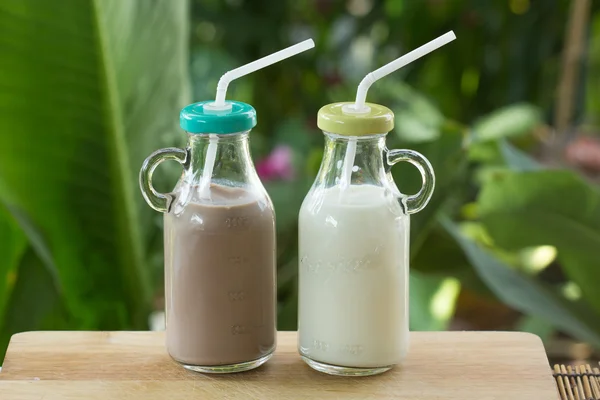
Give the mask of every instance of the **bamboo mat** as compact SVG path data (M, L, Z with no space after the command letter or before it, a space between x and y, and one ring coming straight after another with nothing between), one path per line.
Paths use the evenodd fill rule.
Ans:
M562 400L600 400L600 369L589 365L569 366L556 364L554 367L554 377Z

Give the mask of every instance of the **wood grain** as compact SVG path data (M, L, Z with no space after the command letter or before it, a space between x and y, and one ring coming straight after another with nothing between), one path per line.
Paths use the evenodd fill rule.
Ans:
M302 362L296 352L296 332L279 332L277 353L265 366L253 371L229 375L202 375L185 370L170 359L164 348L164 332L29 332L13 336L0 375L0 400L41 399L190 399L360 399L451 400L536 399L553 400L559 398L540 338L529 334L510 332L411 332L411 348L405 365L378 376L361 378L345 378L325 375L312 370Z

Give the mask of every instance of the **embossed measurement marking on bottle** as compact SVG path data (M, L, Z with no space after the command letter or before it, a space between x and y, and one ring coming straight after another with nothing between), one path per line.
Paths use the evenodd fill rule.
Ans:
M241 229L246 228L250 225L251 219L250 217L238 216L234 217L230 217L225 219L225 226L230 229Z
M232 335L238 335L245 334L249 333L250 330L248 326L244 325L234 325L231 327L231 331Z
M236 302L243 301L246 295L244 291L229 291L228 294L229 300L232 301Z
M363 346L361 345L344 345L341 350L346 353L352 354L353 355L357 355L361 354L363 350Z
M313 342L313 347L315 350L319 350L325 352L327 352L328 351L330 347L329 344L323 341L318 340L314 339Z
M313 339L312 344L313 349L317 351L326 352L340 353L344 353L352 355L359 355L364 351L364 346L359 344L341 344L333 346L326 342L321 340Z
M383 246L377 246L373 252L360 257L341 257L336 261L324 261L319 259L315 260L306 255L302 257L300 261L302 266L308 271L317 274L328 272L358 273L377 268L378 264L375 259L381 252Z
M249 259L248 257L244 256L230 256L228 259L229 264L235 266L243 265L244 264L248 263Z

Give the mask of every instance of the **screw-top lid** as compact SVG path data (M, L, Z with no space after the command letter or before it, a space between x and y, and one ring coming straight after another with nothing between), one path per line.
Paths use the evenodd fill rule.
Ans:
M369 107L366 112L347 112L348 107L355 103L350 102L343 102L325 105L319 110L317 124L320 129L327 132L343 135L354 136L358 136L387 133L393 129L394 125L394 113L388 108L381 105L370 103L365 103Z
M250 105L242 102L234 101L226 101L232 108L218 109L211 108L212 101L204 101L202 102L194 103L183 108L180 114L180 125L186 132L198 134L204 133L227 134L245 131L249 130L256 126L257 122L256 110Z

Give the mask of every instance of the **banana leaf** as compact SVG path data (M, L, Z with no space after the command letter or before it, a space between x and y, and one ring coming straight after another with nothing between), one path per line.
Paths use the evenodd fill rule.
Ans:
M510 250L517 250L527 247L543 245L553 245L558 251L557 258L566 275L581 288L584 299L600 313L600 294L597 288L597 283L600 278L600 270L598 266L598 249L600 245L600 191L571 171L551 170L512 172L499 173L485 184L478 199L479 209L482 221L494 242L500 247Z
M17 273L38 276L39 261L55 264L61 289L59 304L73 325L81 329L145 328L151 301L151 287L146 266L147 243L156 227L151 220L151 211L143 202L137 186L137 174L143 160L152 150L172 143L177 135L178 111L188 100L187 63L188 1L154 0L65 0L60 2L28 0L5 0L0 3L0 58L2 62L0 78L0 199L12 209L18 209L36 228L32 235L47 244L46 261L27 255L22 264L28 268ZM14 292L27 285L16 284L11 295L11 315L24 305L14 301L28 297ZM48 306L35 302L26 307L28 314L37 315L31 308ZM22 323L28 329L40 328L40 324Z
M582 301L569 301L552 287L520 272L508 266L461 232L460 227L444 216L441 223L462 249L480 277L498 297L504 303L525 314L539 318L564 332L572 335L577 338L588 342L596 348L600 348L600 320L597 313L586 303Z
M27 248L27 240L25 234L22 232L17 223L6 208L0 202L0 320L1 322L5 314L10 295L14 287L17 275L18 267L20 260ZM0 329L3 326L0 321ZM0 355L2 349L0 343Z

